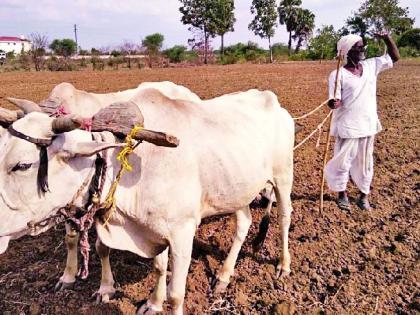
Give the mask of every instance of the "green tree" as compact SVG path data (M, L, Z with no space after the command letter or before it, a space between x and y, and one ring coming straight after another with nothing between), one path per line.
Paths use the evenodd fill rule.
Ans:
M51 43L49 47L55 54L66 57L66 58L70 56L76 52L76 43L74 40L70 39L54 39L52 43Z
M310 40L309 47L309 57L313 59L332 59L336 54L336 45L338 37L332 25L328 26L323 25L321 28L317 30L317 35Z
M145 37L142 41L142 46L146 48L149 52L150 51L157 53L161 48L163 44L164 38L165 37L161 34L159 33L155 33Z
M234 31L234 24L236 21L234 14L234 0L215 0L213 15L213 23L211 23L214 28L214 33L221 37L221 55L224 56L224 35L228 32Z
M296 48L295 49L295 53L298 53L303 43L308 41L310 37L315 26L315 16L310 10L306 9L298 8L297 21L294 33L292 37L295 40L297 40Z
M142 46L145 48L149 58L149 67L152 67L153 60L158 54L163 45L164 37L162 34L158 33L154 33L145 37L142 41Z
M281 25L286 25L286 29L289 34L289 39L288 43L289 55L291 54L292 34L295 31L298 24L298 16L300 8L302 1L300 0L282 0L279 5L278 10L279 21Z
M186 25L192 25L188 30L198 29L203 32L204 36L204 63L207 64L208 62L208 42L210 37L214 37L216 33L215 20L215 0L180 0L182 6L178 9L182 13L181 22Z
M346 26L348 29L349 33L356 34L360 35L363 38L365 38L369 27L366 22L359 14L355 14L354 16L349 17L346 21Z
M361 5L356 15L360 16L364 21L371 31L379 31L386 30L392 32L394 32L399 35L404 32L412 28L414 23L414 19L408 17L409 11L408 7L404 8L399 6L399 0L365 0Z
M268 38L270 55L270 62L273 63L273 56L271 44L271 39L274 35L275 31L277 17L276 6L276 0L252 0L251 11L255 16L249 25L248 28L254 32L254 34L262 38Z
M187 47L178 45L164 51L164 55L168 58L169 58L170 62L177 63L181 62L181 61L185 60L186 56Z
M420 28L414 28L410 30L409 30L402 34L398 41L398 46L403 47L410 47L415 48L415 49L420 51Z

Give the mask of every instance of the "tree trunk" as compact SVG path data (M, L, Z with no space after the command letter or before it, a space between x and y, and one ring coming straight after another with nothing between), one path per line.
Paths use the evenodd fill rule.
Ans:
M207 32L205 28L204 29L204 41L205 39L204 48L204 64L207 64L208 63L207 56L207 51L208 41Z
M302 45L303 38L300 36L297 43L295 50L296 55L298 52L299 54L300 48Z
M273 63L273 56L271 44L271 39L269 35L268 39L269 43L270 59L270 63Z
M288 54L290 57L291 53L291 45L292 37L292 33L290 30L289 34L288 49Z
M224 56L224 34L222 34L221 37L221 55Z

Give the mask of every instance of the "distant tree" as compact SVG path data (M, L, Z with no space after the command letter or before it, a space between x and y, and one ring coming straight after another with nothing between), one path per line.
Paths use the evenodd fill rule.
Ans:
M268 38L270 55L270 62L273 63L273 56L271 44L271 39L274 35L275 31L277 17L276 4L276 0L252 0L251 11L255 16L249 25L248 28L254 32L254 34L262 38Z
M234 0L215 0L213 15L213 21L214 33L221 37L221 55L224 56L224 35L228 32L234 31L234 24L236 21L234 14Z
M379 31L386 30L392 32L394 32L399 35L413 27L414 19L408 16L409 12L409 8L403 8L399 6L399 0L365 0L361 5L356 15L360 17L368 27L370 31Z
M189 29L191 32L194 28L201 30L204 36L204 63L207 64L208 60L208 40L216 35L215 16L215 12L216 0L180 0L182 6L178 9L182 13L181 22L186 25L192 25Z
M323 25L321 28L317 30L317 35L310 40L309 45L309 56L313 59L333 59L336 54L337 35L332 25L328 26Z
M340 37L345 36L350 34L350 29L349 31L348 27L344 26L337 31L337 36Z
M70 39L54 39L52 43L50 44L49 48L52 49L55 54L60 55L65 57L69 57L70 56L76 52L76 43L74 40Z
M197 60L202 63L204 63L216 60L214 55L212 46L212 42L210 38L206 39L203 31L197 28L192 28L191 30L192 34L192 38L188 39L188 43L194 55L198 57Z
M145 37L142 41L142 46L146 48L148 51L155 52L155 53L159 52L163 44L164 38L165 37L161 34L159 33L155 33Z
M182 61L185 60L185 54L187 50L187 47L178 45L175 46L164 51L164 55L171 61L169 62L178 63Z
M95 48L91 48L91 54L92 56L96 56L101 54L101 51L100 50Z
M310 10L306 9L298 8L297 21L294 33L292 37L295 40L297 40L296 48L295 49L295 53L298 53L303 43L308 41L310 37L315 26L315 16Z
M122 56L122 52L120 50L116 49L115 49L111 51L110 54L112 57L118 57Z
M80 49L79 50L79 54L80 56L84 56L89 55L89 51L88 50Z
M272 45L273 55L276 56L287 56L288 54L288 48L287 44L281 43L276 43Z
M45 56L45 51L48 45L48 38L46 35L38 33L32 33L28 36L31 42L31 49L30 53L33 64L34 63L36 71L40 71L42 69L44 60L43 59L44 54Z
M164 39L163 35L159 33L155 33L145 37L142 41L142 46L144 47L149 58L149 67L152 67L152 62L154 58L158 55L160 50L162 47Z
M289 34L289 39L288 43L289 55L291 54L292 36L292 32L295 31L298 24L298 15L302 1L300 0L281 0L278 9L279 21L281 25L286 25L286 29Z
M368 31L369 27L368 25L363 17L356 13L354 16L349 17L346 21L346 26L349 33L356 34L360 35L364 40Z
M121 46L120 47L121 53L126 57L127 65L128 68L131 69L131 58L130 56L136 53L137 45L131 41L125 40Z
M415 48L415 49L420 51L420 28L415 28L410 30L409 30L402 34L398 41L398 46L403 47L410 47Z

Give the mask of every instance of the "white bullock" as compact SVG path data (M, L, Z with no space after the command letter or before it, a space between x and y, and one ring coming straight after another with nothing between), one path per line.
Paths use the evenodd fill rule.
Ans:
M174 314L182 314L186 280L191 257L193 239L196 229L204 217L235 212L237 228L231 251L217 277L221 282L228 282L241 246L247 234L251 221L249 204L268 182L273 186L280 210L283 244L281 261L278 267L283 272L290 273L290 255L288 249L288 232L292 208L290 199L293 177L294 122L286 110L281 108L274 93L254 90L223 96L207 102L196 102L170 99L158 90L152 88L139 91L131 100L137 104L145 119L145 128L167 132L180 138L180 145L176 148L159 147L146 143L139 145L130 161L135 170L123 177L116 193L117 210L112 213L108 226L103 226L99 219L96 226L99 238L107 246L136 253L144 257L158 257L155 262L160 274L155 290L145 306L138 312L143 313L162 310L162 305L166 297L166 275L169 247L172 276L167 295ZM41 113L31 113L15 122L12 126L18 133L6 132L0 140L0 250L5 251L9 240L29 233L28 223L40 221L52 215L70 201L94 167L94 155L100 150L120 146L112 141L108 143L97 143L92 140L89 132L78 130L63 133L53 128L55 119ZM48 147L49 179L50 191L44 194L37 194L37 174L39 167L39 148L34 143L34 138L52 142ZM117 150L112 149L112 154L109 158L105 191L109 189L119 167L116 157ZM76 200L77 206L83 206L83 200Z
M84 118L90 118L100 110L105 107L115 102L129 101L139 90L150 88L154 88L159 90L166 96L172 99L184 99L196 102L201 102L200 98L188 89L169 81L161 82L146 82L142 83L136 88L126 90L117 92L98 94L100 93L93 93L77 89L71 84L66 82L56 85L50 93L48 97L39 104L44 112L60 114L76 114ZM38 106L38 105L26 100L12 98L8 98L11 102L21 107Z
M40 108L45 112L56 115L71 114L76 114L84 118L90 118L102 109L115 102L121 102L130 100L137 92L143 89L152 88L159 90L162 94L169 98L174 100L178 99L196 102L201 102L201 99L194 93L185 87L169 81L163 81L161 82L142 82L137 88L116 92L100 94L85 91L75 88L72 84L64 82L55 86L47 98L40 103ZM65 243L68 250L65 269L56 286L55 289L59 290L73 287L78 271L78 262L77 247L79 239L79 233L70 225L66 224L66 232ZM98 239L96 243L96 248L101 260L103 270L100 289L96 292L98 301L102 299L106 302L115 292L113 284L106 275L113 275L110 269L109 256L109 250ZM8 98L12 103L27 111L30 110L39 110L39 106L35 103L24 99ZM3 113L3 117L10 116L8 112L2 112L0 107L0 114ZM0 127L0 136L4 129ZM16 111L12 115L16 117ZM8 117L7 121L13 118Z

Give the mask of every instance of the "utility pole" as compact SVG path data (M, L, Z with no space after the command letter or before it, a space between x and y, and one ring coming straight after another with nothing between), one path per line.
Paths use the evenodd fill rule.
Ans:
M76 55L78 55L78 47L77 32L77 26L78 25L74 24L74 32L75 36L76 48Z

